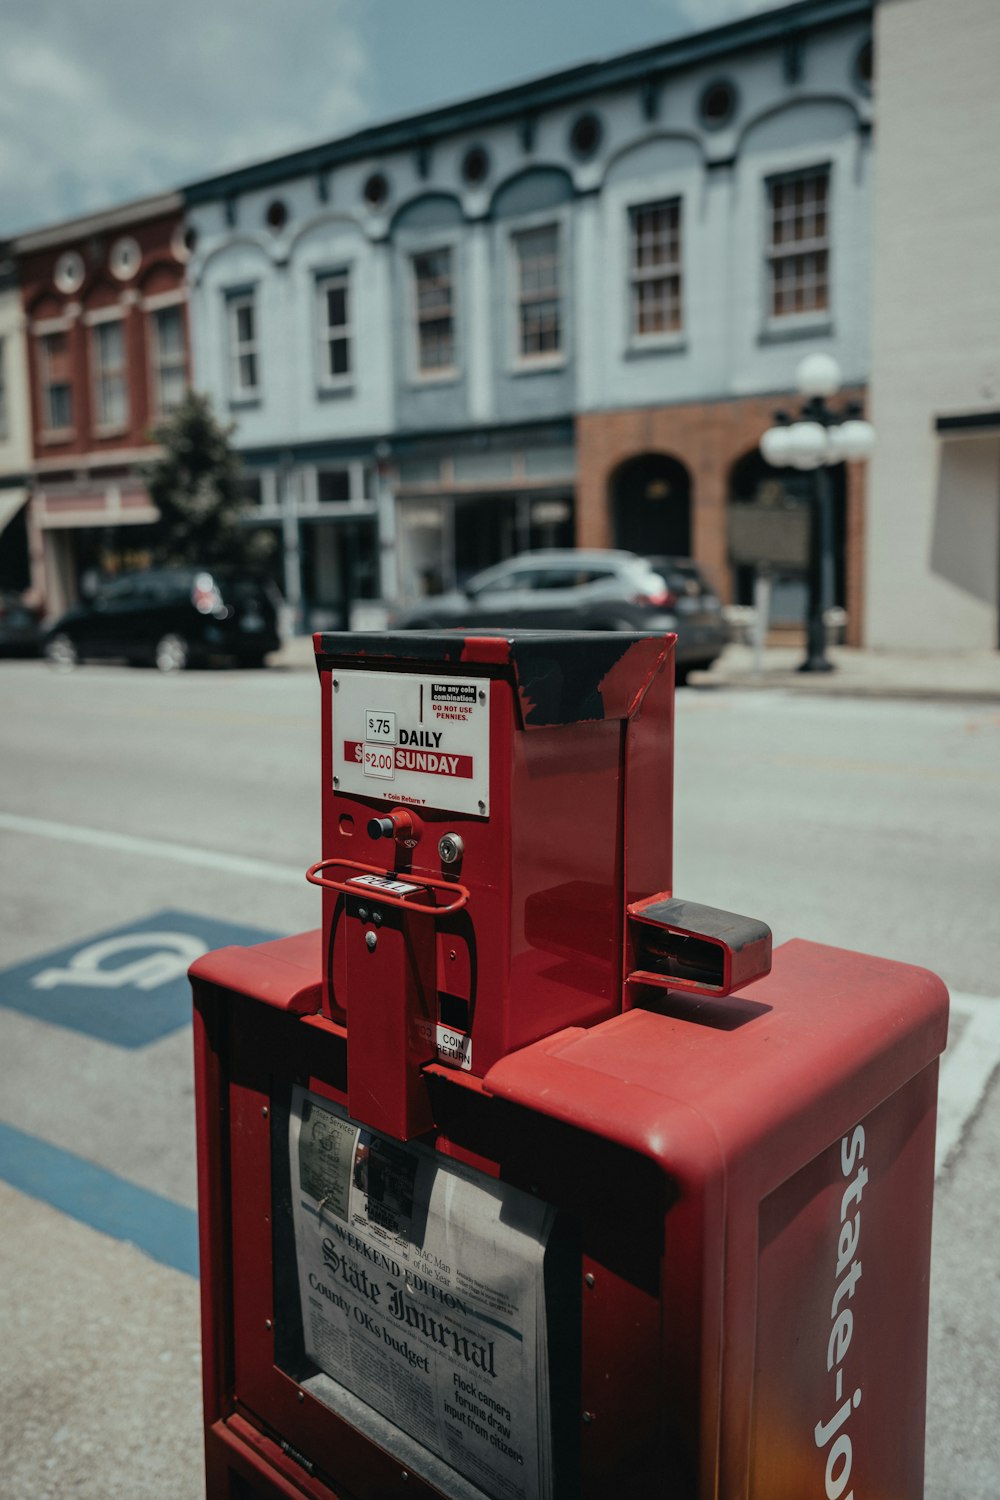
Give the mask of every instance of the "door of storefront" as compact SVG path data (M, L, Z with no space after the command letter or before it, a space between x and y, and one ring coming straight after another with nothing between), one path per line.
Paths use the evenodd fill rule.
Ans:
M687 557L691 551L691 482L689 472L679 460L662 453L643 453L624 462L612 477L611 494L614 546L638 553Z
M308 630L349 628L351 606L355 601L375 599L378 593L378 543L375 516L302 521L301 527L301 551L303 608Z

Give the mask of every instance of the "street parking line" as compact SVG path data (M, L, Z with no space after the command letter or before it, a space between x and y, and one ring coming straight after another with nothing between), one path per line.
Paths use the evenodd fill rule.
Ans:
M160 1263L191 1276L198 1276L197 1213L193 1210L127 1180L74 1154L0 1121L0 1177L19 1191L49 1204L65 1214L116 1239L128 1241Z
M996 1069L1000 1068L1000 1000L953 991L951 1000L957 1035L943 1057L940 1077L936 1161L936 1172L941 1173L960 1144L966 1128L976 1112ZM193 846L0 812L0 830L224 872L231 874L299 886L305 877L302 869L253 858L226 854Z
M965 1131L975 1114L995 1072L1000 1066L1000 1000L952 991L951 998L952 1019L958 1033L954 1042L949 1044L943 1057L940 1076L936 1149L936 1175L941 1173L961 1143Z
M0 830L103 849L125 854L170 861L224 872L231 874L301 886L304 880L304 868L291 867L249 857L230 855L193 846L0 812Z

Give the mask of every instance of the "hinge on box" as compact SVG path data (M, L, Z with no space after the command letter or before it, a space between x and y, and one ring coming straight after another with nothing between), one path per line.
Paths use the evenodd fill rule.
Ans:
M316 1465L285 1439L280 1439L280 1445L281 1451L295 1462L311 1476L315 1475Z

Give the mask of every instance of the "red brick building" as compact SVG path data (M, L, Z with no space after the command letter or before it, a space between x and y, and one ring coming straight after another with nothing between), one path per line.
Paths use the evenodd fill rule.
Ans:
M14 242L26 329L32 424L30 528L34 582L52 613L75 601L89 576L112 573L148 561L148 526L157 516L142 483L137 467L156 453L150 430L179 403L189 380L189 341L184 269L187 256L180 195L164 194L22 236Z
M785 485L788 477L768 468L757 451L761 434L771 424L776 408L796 412L802 398L789 393L578 415L576 422L578 465L577 494L577 542L581 547L635 546L635 540L628 532L627 506L667 503L684 518L677 550L689 552L705 566L725 599L733 600L734 590L729 554L729 510L732 502L751 498L768 476ZM847 643L859 646L863 631L865 502L866 480L864 464L846 464L831 472L838 544L838 590L847 612ZM866 389L857 387L841 391L836 404L865 403Z

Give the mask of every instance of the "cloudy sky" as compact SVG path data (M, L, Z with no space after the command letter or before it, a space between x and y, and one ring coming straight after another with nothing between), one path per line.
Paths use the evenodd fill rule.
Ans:
M769 0L488 0L173 0L166 6L147 0L4 0L0 52L0 237L143 194L169 188L222 169L400 115L710 26L768 6Z

